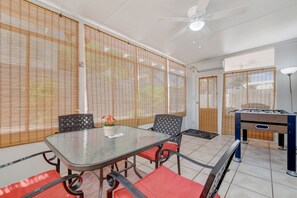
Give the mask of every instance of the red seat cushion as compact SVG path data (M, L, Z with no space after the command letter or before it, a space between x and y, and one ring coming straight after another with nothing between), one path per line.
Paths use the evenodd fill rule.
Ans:
M59 173L58 172L54 170L49 170L51 171L44 172L26 179L22 180L19 182L0 188L0 196L1 198L5 198L20 197L33 191L40 187L45 185L61 177ZM38 198L59 197L76 197L76 196L69 194L65 189L62 182L51 188L41 193L36 196Z
M148 159L152 161L155 161L155 156L158 149L158 147L154 147L154 148L149 149L143 152L138 154L140 156L144 158ZM163 149L169 149L175 151L177 151L178 147L179 146L175 143L167 143L163 144L162 150Z
M164 166L162 166L152 172L142 179L138 181L133 185L137 188L145 195L149 198L179 198L194 197L199 198L201 193L202 193L203 187L202 185L193 181L178 175L174 172ZM122 188L114 192L114 198L132 198L132 196L127 189ZM220 198L219 194L216 194L215 198Z

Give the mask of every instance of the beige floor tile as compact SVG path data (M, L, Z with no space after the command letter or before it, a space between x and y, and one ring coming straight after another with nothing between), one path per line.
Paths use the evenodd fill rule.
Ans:
M136 156L136 161L137 165L140 164L146 163L148 160L142 157L138 156ZM133 158L131 161L133 162Z
M192 149L185 147L182 146L180 149L180 153L184 155L188 155L194 151L194 149Z
M208 164L213 166L217 164L217 163L221 158L221 156L216 156L209 162L210 163Z
M223 181L219 189L218 194L219 194L221 198L225 197L228 190L231 184L231 183Z
M232 182L232 184L235 184L239 186L253 191L266 196L271 197L272 197L272 191L271 182L263 179L245 174L244 173L236 172L235 176Z
M261 167L250 164L243 162L239 164L238 172L244 173L250 175L261 178L266 180L271 181L271 171L269 169L261 168Z
M168 162L167 160L164 164L163 162L163 165L169 168L177 164L177 163L175 160L174 162L168 160Z
M141 165L136 167L138 168L138 169L148 174L149 173L153 171L154 169L151 168L145 165Z
M182 135L182 140L187 141L191 140L192 138L193 140L193 136L186 135Z
M147 160L148 161L142 164L143 165L144 165L152 169L155 169L155 164L153 161L151 164L151 162Z
M276 171L272 171L272 179L273 183L275 183L290 187L297 189L297 178L295 177L289 176L288 174Z
M267 196L262 195L258 193L241 187L233 184L232 183L225 197L226 198L267 198Z
M178 156L174 155L172 156L167 160L174 163L177 163L177 157ZM182 159L181 156L180 159Z
M238 168L240 164L241 163L236 162L232 160L229 166L229 169L232 170L236 171Z
M283 172L281 173L286 173L287 169L287 162L285 161L271 161L271 169L274 171Z
M191 180L193 180L193 178L195 178L199 172L199 171L194 170L187 167L181 166L181 174L182 176ZM177 173L177 165L175 165L170 168L170 169Z
M181 165L195 170L198 171L200 171L204 168L202 166L196 165L196 164L189 161L185 159L182 159L181 161ZM206 162L203 162L199 161L199 162L204 164Z
M273 188L274 198L285 198L285 197L289 198L293 198L297 197L297 189L293 188L292 188L285 186L275 183L273 183Z
M188 157L196 159L198 161L210 162L214 157L215 155L203 152L199 150L197 151L196 151L192 153L189 155L188 156Z
M235 175L236 171L232 170L229 170L226 174L224 180L223 181L231 183Z
M181 147L186 148L192 149L195 150L199 148L200 147L202 146L199 145L194 143L188 142L183 144L182 143Z
M204 145L210 141L205 139L199 138L191 138L189 141L189 142L200 145Z
M209 147L204 147L204 146L200 148L199 147L198 152L202 152L207 153L213 155L217 155L215 154L219 153L220 149L213 148Z
M211 169L207 168L203 168L201 172L205 174L209 175L209 174L211 171Z
M198 183L202 185L204 185L206 183L208 176L209 175L201 172L193 179L193 180Z
M254 165L265 168L270 169L270 161L265 159L252 157L250 156L245 156L242 158L242 162L248 163Z
M287 160L287 152L285 151L280 152L282 153L276 152L271 152L271 159L272 161L281 162L279 161L283 162L286 162Z
M269 161L270 159L269 151L266 152L265 150L265 152L261 151L252 151L247 149L244 153L244 157L249 156L255 158L265 159L265 160Z

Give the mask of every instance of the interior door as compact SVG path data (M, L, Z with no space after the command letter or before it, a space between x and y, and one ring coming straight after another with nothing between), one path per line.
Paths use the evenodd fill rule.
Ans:
M199 110L198 108L199 116L199 130L217 133L218 129L218 116L217 101L218 97L217 94L217 78L216 76L212 76L210 77L205 77L199 78Z

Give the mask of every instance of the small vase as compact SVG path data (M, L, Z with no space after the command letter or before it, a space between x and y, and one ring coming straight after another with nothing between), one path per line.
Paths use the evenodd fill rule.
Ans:
M104 135L107 136L113 136L115 133L115 127L113 126L103 126L104 131Z

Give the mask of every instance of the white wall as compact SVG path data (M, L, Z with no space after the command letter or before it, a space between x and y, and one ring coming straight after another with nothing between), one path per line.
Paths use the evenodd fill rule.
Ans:
M43 158L42 155L35 157L5 168L0 169L0 187L20 180L39 173L49 170L54 169L54 166L49 165ZM9 147L0 149L0 165L25 157L38 152L49 150L49 148L42 142L37 142L39 143L34 143L17 146ZM66 173L66 169L64 166L61 171L62 173Z
M276 55L275 58L277 70L276 83L277 88L276 97L276 108L281 109L288 111L291 111L290 102L289 81L289 77L286 75L282 74L279 70L284 68L296 66L297 68L297 42L289 44L282 46L280 46L276 47L275 51ZM292 80L293 104L293 108L294 112L297 112L297 72L291 76Z

